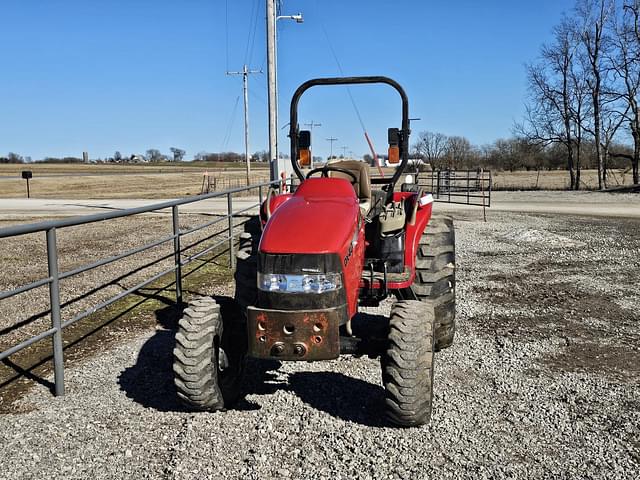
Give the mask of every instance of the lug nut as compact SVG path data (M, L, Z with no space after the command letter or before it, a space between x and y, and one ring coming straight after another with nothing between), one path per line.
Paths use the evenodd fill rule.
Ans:
M293 350L294 354L300 356L304 356L306 353L306 347L302 344L295 344Z

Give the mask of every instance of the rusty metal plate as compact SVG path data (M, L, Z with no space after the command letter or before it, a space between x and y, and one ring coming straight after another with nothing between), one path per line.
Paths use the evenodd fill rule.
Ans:
M261 309L253 307L248 307L248 337L249 355L258 358L286 360L302 360L306 361L336 359L340 353L339 330L340 320L345 314L345 306L330 309L295 311Z

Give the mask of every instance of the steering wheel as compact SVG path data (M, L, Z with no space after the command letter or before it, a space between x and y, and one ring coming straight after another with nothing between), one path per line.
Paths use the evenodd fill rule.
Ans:
M358 179L355 174L348 170L343 168L328 166L317 168L312 170L307 173L306 178L307 179L311 178L315 173L321 173L321 177L328 178L328 171L334 171L345 174L352 177L351 184L354 185L358 184Z

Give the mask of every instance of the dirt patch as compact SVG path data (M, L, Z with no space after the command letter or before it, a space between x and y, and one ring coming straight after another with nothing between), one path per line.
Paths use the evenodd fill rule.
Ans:
M636 344L622 343L618 345L588 341L571 343L560 354L546 358L542 362L547 368L569 372L584 373L594 372L623 381L636 381L640 376L640 351Z
M619 306L611 296L599 293L582 291L574 285L566 283L552 283L523 281L519 284L513 281L514 277L510 277L509 285L481 285L472 288L477 293L484 296L493 305L516 308L526 305L532 310L548 312L547 316L561 316L575 319L596 318L614 319L618 322L628 320L638 320L637 316L634 312Z
M482 301L481 314L473 315L472 324L480 335L526 343L547 342L550 346L548 351L534 361L543 368L566 372L588 372L616 377L624 381L637 381L640 377L640 306L627 300L635 297L640 279L640 222L633 220L595 220L577 217L565 217L562 221L546 215L543 222L533 220L536 228L516 226L505 233L498 231L492 232L484 250L472 253L484 267L479 272L479 281L468 287L468 293ZM500 249L506 241L514 249L507 252Z

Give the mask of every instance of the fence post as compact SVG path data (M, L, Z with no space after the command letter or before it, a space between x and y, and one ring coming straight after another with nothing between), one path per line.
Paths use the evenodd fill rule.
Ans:
M233 216L232 197L232 193L227 193L228 221L229 239L229 265L232 270L235 268L235 257L234 246L233 223Z
M258 188L259 198L259 204L261 207L262 203L262 199L263 193L262 186L261 184Z
M182 303L182 284L181 261L181 246L180 237L179 216L178 205L172 205L172 217L174 241L173 239L174 247L175 280L176 290L176 304L179 308Z
M61 323L60 301L59 278L57 251L56 232L56 228L51 228L46 231L47 254L48 266L48 273L51 278L49 285L49 291L52 327L56 330L52 338L55 386L54 390L55 396L61 396L65 394L64 381L64 366L63 343Z

